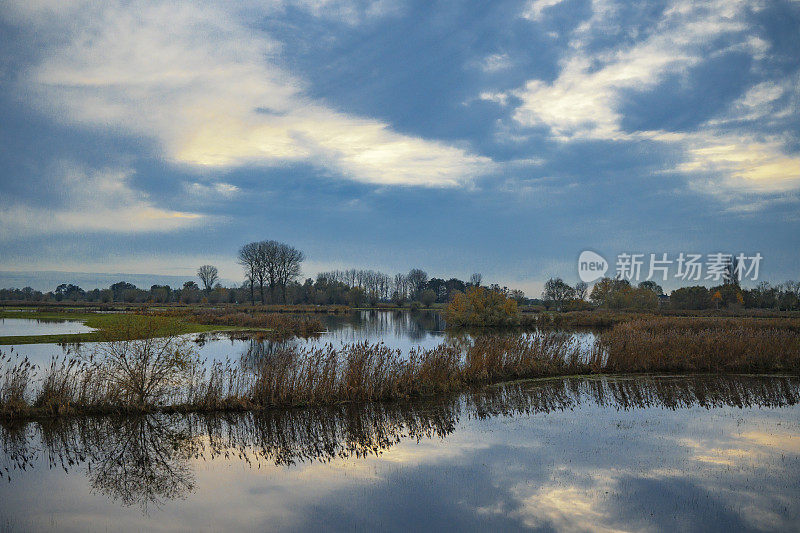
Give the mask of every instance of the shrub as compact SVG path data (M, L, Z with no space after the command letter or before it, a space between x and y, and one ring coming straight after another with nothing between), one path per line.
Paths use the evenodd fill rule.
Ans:
M83 360L102 382L118 395L117 400L123 405L139 407L163 401L171 390L188 379L193 366L198 362L191 340L187 337L179 335L181 328L177 320L164 317L150 317L147 321L134 316L124 316L106 334L110 340L98 344ZM147 338L148 334L157 336Z
M445 309L445 319L449 325L458 326L507 326L519 324L520 313L516 301L507 297L501 292L489 290L483 287L469 287L466 293L457 293Z

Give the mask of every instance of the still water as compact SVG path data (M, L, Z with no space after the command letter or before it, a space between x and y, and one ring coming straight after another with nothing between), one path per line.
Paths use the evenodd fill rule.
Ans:
M417 313L384 311L363 311L347 315L323 315L318 317L327 329L317 337L310 339L294 339L286 341L259 341L257 348L261 353L268 353L291 344L306 346L319 346L329 343L338 345L356 342L382 343L406 353L413 347L432 348L445 340L444 323L438 313L428 312ZM238 360L254 347L255 341L236 339L231 339L227 334L191 334L199 357L207 361ZM0 346L0 351L8 352L13 348L14 352L41 366L46 366L52 359L76 348L74 345L42 344ZM37 322L33 320L13 319L15 329L3 335L46 334L50 332L20 333L25 326L23 322ZM83 328L60 333L93 331L78 322L73 322L68 327ZM83 343L81 347L90 350L93 343ZM64 323L52 325L67 327Z
M320 409L297 409L216 417L160 415L137 418L86 418L0 428L0 530L122 531L405 530L517 530L798 531L800 514L800 377L729 376L568 379L523 382L484 389L428 402L378 404Z
M233 339L227 334L216 333L191 335L200 358L208 362L229 360L237 361L252 351L264 354L292 345L316 347L330 343L336 346L357 342L382 343L405 354L414 347L432 348L447 340L444 321L437 312L381 311L362 311L348 315L322 315L318 317L327 329L317 337L309 339L293 339L286 341L257 341ZM0 350L8 352L12 347L15 353L28 357L36 365L45 366L55 357L63 355L67 351L74 351L77 346L52 344L31 344L29 345L1 346ZM577 342L588 348L594 339L592 332L572 332ZM91 350L92 343L83 343L81 348Z
M0 318L0 336L52 335L65 334L88 333L94 331L94 329L86 326L82 323L77 321L53 320L31 319L18 319Z

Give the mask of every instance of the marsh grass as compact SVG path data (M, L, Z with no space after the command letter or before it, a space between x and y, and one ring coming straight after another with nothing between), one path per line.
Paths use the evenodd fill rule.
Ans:
M793 319L720 318L658 318L647 320L636 320L620 324L600 336L600 343L608 355L602 369L607 373L624 372L785 372L796 373L800 371L800 321Z
M588 374L770 372L800 374L800 331L796 320L779 321L703 318L659 318L625 322L600 335L592 345L583 345L569 332L547 329L531 334L512 332L477 335L473 338L456 337L434 348L415 348L405 354L384 344L356 343L339 346L296 346L289 342L266 354L255 342L241 361L199 362L191 344L179 334L173 317L150 317L150 323L132 319L91 352L54 359L48 367L40 369L15 354L0 356L0 414L7 419L86 413L168 411L192 412L262 410L274 407L330 405L426 397L493 383L529 378ZM142 326L159 333L160 338L140 339Z
M160 318L166 317L198 324L257 329L263 330L262 335L274 338L306 337L315 336L326 329L318 318L308 315L287 314L289 311L275 312L267 312L263 310L251 309L249 313L240 309L224 308L217 309L197 308L177 308L157 311L143 310L138 312L141 316Z

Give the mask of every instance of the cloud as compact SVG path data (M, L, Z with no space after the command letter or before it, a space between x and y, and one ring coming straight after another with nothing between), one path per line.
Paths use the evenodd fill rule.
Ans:
M789 95L796 92L797 80L771 80L755 84L721 116L699 125L695 131L630 130L623 127L624 107L630 94L651 91L670 76L685 77L688 68L700 66L710 57L721 52L744 51L755 60L763 59L770 45L749 33L746 16L751 4L741 1L718 1L708 2L674 1L665 9L659 21L644 32L620 26L619 4L605 0L594 0L592 17L577 27L571 37L570 52L562 59L560 74L552 81L532 79L516 90L505 93L486 91L479 98L505 105L512 95L521 102L512 112L512 121L519 128L546 127L553 139L563 142L586 140L625 141L654 141L675 146L683 150L685 158L670 169L684 173L708 192L733 189L749 192L780 192L800 187L800 158L786 151L791 139L773 135L758 135L758 129L797 115L798 97ZM598 38L606 34L623 34L634 44L612 48L597 48ZM551 1L530 3L524 16L536 19Z
M491 54L483 59L480 63L480 67L484 72L491 73L498 72L510 68L512 65L510 58L507 54Z
M612 23L607 18L616 12L612 4L596 0L592 18L577 29L570 45L574 51L561 62L561 72L554 81L529 80L522 89L513 92L522 102L513 115L514 120L522 126L548 126L556 137L563 140L578 138L607 139L616 140L629 138L630 134L621 128L621 108L626 91L645 91L656 86L670 74L683 73L689 67L704 61L703 44L715 36L741 31L746 28L728 9L717 3L715 8L694 7L689 3L677 2L667 11L649 36L629 47L596 52L591 50L594 33Z
M205 217L199 214L165 209L155 206L146 194L133 190L127 183L133 172L129 170L106 170L90 172L66 165L54 186L64 199L64 206L53 208L15 203L5 203L0 210L0 240L10 240L29 237L37 235L97 232L130 233L155 232L169 232L194 226L203 222Z
M222 182L218 182L210 184L205 184L197 182L194 182L186 184L186 189L192 196L209 197L216 197L221 196L225 198L231 198L240 192L240 188L238 186L228 183Z
M307 96L304 83L281 66L281 44L241 20L242 15L213 5L135 3L85 6L63 18L74 21L22 82L21 90L31 95L32 101L45 111L68 122L128 132L157 140L167 160L196 167L227 168L250 164L277 166L305 162L360 182L389 185L448 186L462 185L493 168L491 160L460 147L399 133L382 121L345 114ZM38 12L22 12L36 29L52 29L53 18Z
M522 17L530 20L537 21L541 20L543 18L545 10L553 6L560 4L563 0L533 0L528 3L523 12Z
M760 142L748 137L714 137L710 139L700 137L700 143L689 143L686 149L687 160L679 164L675 170L692 175L701 175L724 176L722 183L712 180L706 187L707 192L721 192L718 188L733 189L739 192L749 192L772 193L789 191L800 187L800 157L784 155L782 147L783 143L776 140Z

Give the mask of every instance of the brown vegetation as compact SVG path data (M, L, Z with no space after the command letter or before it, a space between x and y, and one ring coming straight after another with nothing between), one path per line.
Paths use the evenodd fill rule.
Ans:
M421 397L460 390L466 387L517 379L566 375L665 372L763 372L800 373L800 320L779 320L706 318L650 318L621 323L604 333L590 346L583 346L568 332L546 329L534 334L504 333L455 338L432 349L413 348L407 356L382 344L357 343L343 346L303 347L289 345L267 355L255 352L238 363L226 362L204 367L180 336L138 340L137 330L121 332L90 355L56 360L37 379L37 367L12 355L0 357L0 415L6 418L92 412L254 410L280 406L319 405ZM151 327L164 332L169 320L161 317ZM35 380L42 379L41 387L32 387Z
M444 312L445 319L450 326L489 327L518 325L520 316L517 302L501 292L480 287L470 287L463 293L456 294L447 305Z
M170 317L179 318L195 323L207 325L235 326L245 328L255 328L269 330L276 337L286 338L295 336L306 337L315 335L326 329L317 317L309 316L260 312L245 312L240 309L225 308L221 309L196 308L171 309L155 311L143 310L138 313L156 317Z
M603 370L610 373L619 372L788 372L797 373L800 369L800 319L690 318L659 318L646 320L635 320L617 325L600 337L600 342L608 354Z

